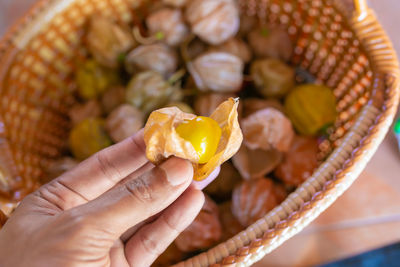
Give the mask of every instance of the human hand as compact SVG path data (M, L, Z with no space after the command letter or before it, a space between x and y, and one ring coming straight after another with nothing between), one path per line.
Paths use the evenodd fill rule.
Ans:
M192 165L187 161L179 158L171 158L156 168L146 159L142 131L136 135L122 142L100 152L83 162L77 167L45 185L24 199L0 232L0 266L118 266L149 266L194 219L204 204L204 194L191 184L193 173ZM216 177L218 170L209 180ZM205 187L204 181L200 186Z

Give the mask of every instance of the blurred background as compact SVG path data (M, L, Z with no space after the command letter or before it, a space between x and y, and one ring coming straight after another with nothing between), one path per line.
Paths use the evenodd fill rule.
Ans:
M315 266L354 255L400 241L400 155L394 135L390 132L370 163L360 177L348 191L324 213L307 228L266 257L254 266ZM380 21L391 38L398 53L400 54L400 36L399 32L400 18L399 14L400 0L369 0L369 4L375 11ZM0 0L0 36L3 36L7 29L38 0ZM344 0L348 2L352 0Z

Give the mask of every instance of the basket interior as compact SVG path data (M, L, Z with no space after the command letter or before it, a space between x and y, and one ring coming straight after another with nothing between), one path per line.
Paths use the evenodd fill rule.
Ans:
M85 52L82 48L82 40L84 25L87 17L93 13L99 13L118 20L129 23L141 15L133 11L144 1L134 0L78 0L74 1L49 1L48 5L41 10L43 14L21 29L21 36L25 30L35 33L31 40L16 37L14 43L0 52L0 58L8 56L11 65L5 64L0 68L0 119L4 124L4 129L0 129L1 151L10 150L10 154L3 153L0 159L0 169L6 169L11 181L9 191L17 199L23 196L24 190L33 189L37 181L43 174L42 167L65 152L69 125L67 113L69 107L74 104L74 99L70 94L76 90L73 73L78 59L85 56ZM353 32L348 25L344 16L339 13L332 0L240 0L239 4L242 12L250 16L257 16L261 22L270 25L279 25L287 30L293 41L295 47L291 63L300 67L315 76L317 83L322 83L333 89L337 100L338 119L330 132L329 140L320 143L320 157L325 158L333 149L339 145L343 137L353 124L362 106L368 102L370 95L372 73L369 67L369 62Z

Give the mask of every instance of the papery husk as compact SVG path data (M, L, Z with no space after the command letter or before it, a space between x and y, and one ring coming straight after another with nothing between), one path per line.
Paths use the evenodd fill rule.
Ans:
M256 112L241 121L241 125L243 129L244 138L244 142L250 149L261 149L265 150L276 149L281 152L285 152L289 150L294 135L294 131L290 120L281 112L273 108L267 108Z
M188 70L192 76L199 90L204 91L212 91L220 93L233 92L240 90L243 80L243 74L244 64L242 60L236 56L232 54L224 52L206 52L187 64Z
M239 150L235 155L232 160L234 165L239 172L243 178L247 180L256 178L261 177L270 173L282 162L284 154L274 149L267 150L257 149L253 150L248 148L246 145L242 144L241 148Z
M185 253L178 248L175 243L172 243L157 259L151 266L154 267L163 267L172 265L180 261L185 257Z
M146 24L149 30L150 34L154 35L158 33L162 33L163 35L162 41L166 43L171 46L176 46L183 42L189 33L189 30L184 21L183 16L180 9L175 9L166 7L149 15L146 19Z
M126 98L126 89L122 86L117 86L109 89L102 95L101 102L102 108L106 114L110 113L116 108L124 103Z
M283 187L275 183L270 178L260 178L257 179L246 181L236 187L232 195L232 212L236 219L240 222L242 226L246 227L260 219L285 199L286 193Z
M128 104L123 104L114 110L107 118L105 124L105 128L113 141L117 143L133 135L143 127L144 121L144 115L141 111L134 107Z
M221 0L217 1L213 0L192 0L188 2L185 14L186 19L190 25L193 33L194 33L207 43L214 45L220 44L232 37L237 33L240 24L239 11L235 0Z
M239 150L243 137L238 121L238 114L237 110L239 102L238 99L231 98L219 106L210 117L218 123L222 131L222 136L215 154L206 164L198 164L199 158L197 153L190 142L185 140L179 136L175 130L177 126L185 120L195 119L196 115L185 113L175 107L165 108L152 112L146 124L144 131L144 138L146 145L146 154L148 159L155 164L159 164L169 157L174 156L189 160L193 163L194 173L194 180L200 181L208 177L215 168L233 156Z
M182 7L189 1L187 0L163 0L162 2L168 5L170 5L176 7Z
M275 171L275 175L280 179L286 184L292 186L298 186L311 176L314 170L318 165L318 160L317 156L318 152L318 144L316 139L312 138L299 136L295 136L289 151L286 153L282 163L279 165Z

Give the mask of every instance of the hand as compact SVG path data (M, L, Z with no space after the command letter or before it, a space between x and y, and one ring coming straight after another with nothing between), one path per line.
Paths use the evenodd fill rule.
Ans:
M145 157L145 148L142 132L102 151L83 162L75 168L42 187L24 199L0 232L0 265L16 267L23 266L116 266L149 266L194 219L202 207L204 200L203 194L191 184L193 169L188 161L177 158L171 158L156 168Z

